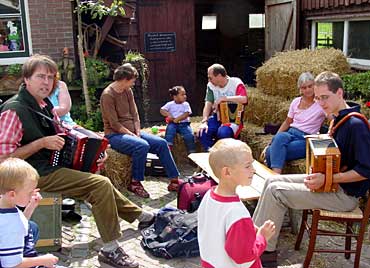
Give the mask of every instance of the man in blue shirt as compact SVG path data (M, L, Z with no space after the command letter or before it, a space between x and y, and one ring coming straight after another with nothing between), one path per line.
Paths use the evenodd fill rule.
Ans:
M268 241L267 251L263 254L262 259L264 266L272 267L276 266L276 247L280 230L283 222L284 216L289 208L296 209L309 209L318 208L333 211L352 211L358 204L358 198L366 194L370 187L370 132L368 123L356 117L352 116L342 124L337 126L333 136L341 152L341 163L340 172L333 175L333 182L340 185L338 192L311 192L324 186L325 179L325 175L321 173L317 173L306 175L287 175L277 176L267 179L265 183L264 189L253 216L253 220L257 226L261 226L266 220L271 220L275 222L276 230L276 234ZM316 100L327 114L334 116L334 128L344 116L352 112L359 112L360 108L358 104L347 103L344 99L344 95L343 82L337 74L330 72L323 72L316 77L314 90ZM269 264L263 261L269 259Z

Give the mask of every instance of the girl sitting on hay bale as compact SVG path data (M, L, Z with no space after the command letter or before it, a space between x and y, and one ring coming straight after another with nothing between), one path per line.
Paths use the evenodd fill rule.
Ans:
M271 144L266 148L266 161L268 166L277 173L281 173L286 161L296 160L305 157L306 149L305 135L318 133L321 126L325 118L325 114L319 104L314 101L314 78L312 74L308 72L300 74L297 85L301 95L301 96L294 99L291 103L287 117L280 127L277 133L272 140Z

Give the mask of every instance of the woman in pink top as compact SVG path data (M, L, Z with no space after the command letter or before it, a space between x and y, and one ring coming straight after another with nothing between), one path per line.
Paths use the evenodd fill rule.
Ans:
M266 158L267 164L271 169L280 174L284 166L285 162L306 157L305 156L306 150L306 144L304 135L318 133L325 118L325 114L319 104L314 101L314 78L312 74L307 72L301 74L298 80L298 86L301 96L294 99L291 104L289 110L286 120L283 122L266 151Z

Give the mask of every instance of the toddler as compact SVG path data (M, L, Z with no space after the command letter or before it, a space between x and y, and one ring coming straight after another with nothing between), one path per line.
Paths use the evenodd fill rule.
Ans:
M176 133L178 133L183 137L188 153L192 153L196 151L195 146L193 131L190 125L190 119L189 117L192 112L189 104L186 100L186 92L183 86L174 86L173 88L169 89L169 93L173 100L167 103L160 109L160 113L166 118L167 126L165 135L165 139L167 142L170 148L172 148L174 140Z

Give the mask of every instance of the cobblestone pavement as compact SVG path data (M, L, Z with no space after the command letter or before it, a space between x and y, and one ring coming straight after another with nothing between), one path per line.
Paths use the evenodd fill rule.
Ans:
M97 231L95 223L88 205L80 203L78 211L83 217L79 224L74 224L63 221L62 237L63 235L63 246L61 251L55 253L60 259L60 264L70 267L100 267L109 268L110 266L100 263L97 259L97 255L102 245L102 242ZM137 229L137 221L131 224L122 221L121 226L123 234L119 241L130 256L135 257L139 262L141 268L152 268L156 267L169 268L193 268L200 267L199 262L199 257L167 260L154 257L144 251L140 245L140 233ZM123 193L146 210L156 211L160 208L168 204L176 206L176 194L167 192L167 180L163 178L159 178L147 177L144 183L146 189L150 192L151 199L140 199L130 193ZM303 240L302 246L300 251L294 251L294 244L296 236L291 233L291 227L285 227L281 233L278 247L279 253L278 258L279 268L287 267L294 268L301 268L305 256L307 245L307 235ZM310 267L345 268L353 267L353 257L347 261L342 254L321 254L320 256L315 254ZM370 268L370 250L369 233L367 233L365 242L362 252L360 268ZM343 242L331 239L319 239L318 244L343 244ZM186 165L181 170L185 170L182 175L191 175L193 168Z

